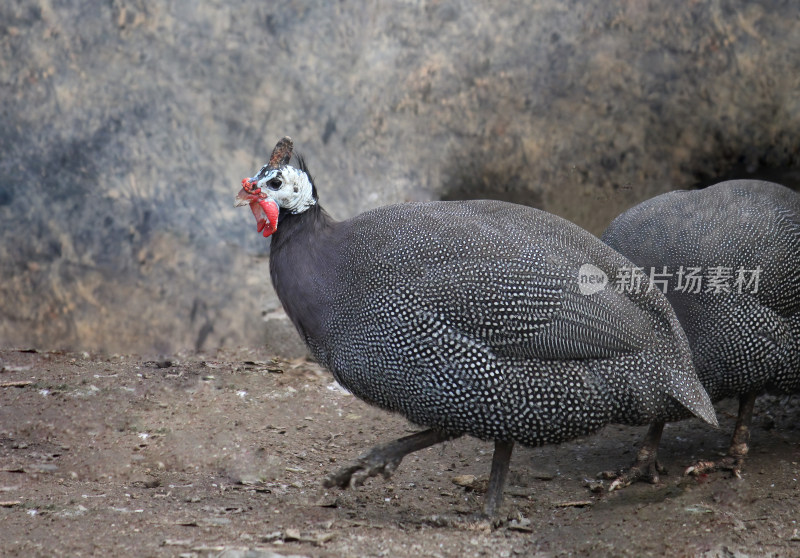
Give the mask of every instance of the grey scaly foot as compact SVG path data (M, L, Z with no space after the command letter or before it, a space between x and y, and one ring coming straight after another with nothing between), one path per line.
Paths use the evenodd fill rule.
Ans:
M717 471L730 471L732 475L737 478L741 478L741 469L744 459L744 455L731 455L730 453L718 461L700 461L687 468L684 475L698 476L711 473Z
M660 474L666 474L666 470L657 462L657 451L664 426L664 422L652 424L638 453L635 462L628 468L617 472L611 471L601 472L597 477L605 479L614 479L610 486L609 491L617 490L639 481L645 481L656 485L660 480Z
M727 455L718 461L701 461L687 468L683 474L697 476L717 471L730 471L734 477L741 478L741 467L749 450L750 426L757 392L751 392L741 396L736 424Z
M349 465L328 476L323 482L324 487L329 488L334 486L343 488L361 486L367 478L381 474L385 478L389 478L406 455L432 445L449 440L458 435L447 434L437 430L430 429L374 447Z
M648 482L652 484L659 484L661 474L667 474L666 470L656 459L643 461L638 459L630 467L616 472L612 471L606 471L599 474L599 478L608 479L614 479L609 488L609 492L627 487L635 482Z

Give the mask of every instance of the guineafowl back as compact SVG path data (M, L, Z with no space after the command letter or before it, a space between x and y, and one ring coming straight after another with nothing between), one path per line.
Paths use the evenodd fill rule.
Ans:
M655 276L668 280L667 294L689 338L699 376L713 400L764 388L793 393L800 388L800 195L780 185L761 181L739 180L721 183L702 190L670 192L642 203L617 218L603 235L603 240Z
M610 422L641 424L687 416L687 409L715 423L712 407L693 370L687 341L665 297L660 292L618 292L610 281L584 294L579 287L579 271L586 265L607 277L633 264L581 228L545 212L500 201L407 203L375 209L343 222L314 221L312 233L297 234L303 216L293 216L279 227L272 240L271 272L279 297L316 357L331 370L339 382L362 399L403 415L415 423L455 433L534 445L557 442L593 431Z

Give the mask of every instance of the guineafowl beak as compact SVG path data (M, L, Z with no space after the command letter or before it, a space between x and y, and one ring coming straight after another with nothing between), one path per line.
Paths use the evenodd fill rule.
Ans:
M247 198L252 197L248 194L242 189L237 195L235 199L234 207L241 207L249 204L251 200Z
M251 179L244 179L242 182L243 186L235 198L235 207L240 207L245 205L249 205L257 223L257 232L262 233L265 238L274 233L277 228L279 209L277 203L262 193L260 189L255 186L255 182Z
M243 188L242 188L237 195L235 199L234 207L241 207L250 203L258 200L258 195L249 193Z

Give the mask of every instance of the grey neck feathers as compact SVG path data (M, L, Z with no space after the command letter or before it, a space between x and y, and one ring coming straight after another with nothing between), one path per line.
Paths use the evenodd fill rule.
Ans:
M287 313L302 337L307 341L323 337L322 325L330 304L321 279L328 276L336 262L338 239L336 231L339 225L317 203L301 214L281 213L279 225L271 240L270 271L273 285Z

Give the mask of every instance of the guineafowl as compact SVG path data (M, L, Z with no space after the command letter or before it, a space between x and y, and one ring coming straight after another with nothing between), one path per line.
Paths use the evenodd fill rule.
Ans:
M408 203L374 209L345 221L336 221L320 208L316 188L301 157L291 167L292 143L287 136L278 143L269 161L255 177L244 179L235 205L249 205L262 235L271 236L270 273L278 298L315 358L330 370L339 383L365 402L400 414L426 430L377 447L326 480L326 486L353 486L378 473L388 477L408 453L466 434L496 442L484 513L491 517L499 505L514 443L533 446L564 441L595 431L609 423L644 424L683 415L684 408L715 425L714 410L692 367L688 343L666 298L660 292L621 294L600 280L619 267L632 264L589 233L563 219L535 209L496 201ZM593 279L580 284L580 270Z
M742 462L748 450L749 428L756 396L765 389L788 393L800 391L800 195L778 184L751 180L735 180L720 183L702 190L669 192L644 202L617 217L603 234L602 239L642 268L652 278L647 287L665 291L688 337L698 375L713 402L730 397L739 397L739 414L727 456L716 462L704 460L686 471L697 474L725 468L738 476ZM653 475L656 467L655 456L663 424L653 424L644 445L642 456L648 456L616 480L618 486Z

